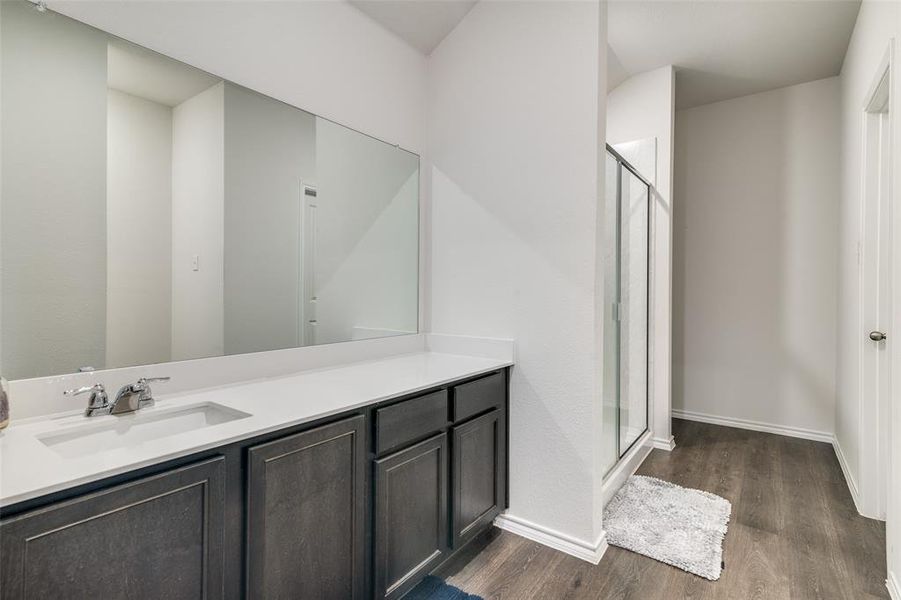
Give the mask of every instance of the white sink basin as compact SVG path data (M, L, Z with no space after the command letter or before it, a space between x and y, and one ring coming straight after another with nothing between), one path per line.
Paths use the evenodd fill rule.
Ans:
M180 408L144 410L122 416L102 417L105 422L96 424L80 424L60 432L39 436L38 439L52 450L65 458L77 458L125 447L131 447L139 444L249 417L250 414L213 403L203 403Z

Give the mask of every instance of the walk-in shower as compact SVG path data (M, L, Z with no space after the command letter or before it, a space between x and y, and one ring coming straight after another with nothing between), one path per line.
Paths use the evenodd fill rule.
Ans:
M603 443L605 472L610 470L634 445L648 429L649 395L649 284L651 183L608 144L606 162L604 282L604 387L603 394L604 420Z

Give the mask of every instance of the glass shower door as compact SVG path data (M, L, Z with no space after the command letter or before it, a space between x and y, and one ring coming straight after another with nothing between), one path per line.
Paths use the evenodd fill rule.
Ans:
M620 156L608 149L606 167L604 275L605 283L603 422L603 459L606 471L610 470L648 429L648 380L650 193L650 187Z
M604 210L605 214L603 238L604 242L603 265L605 286L604 293L603 376L602 448L602 460L605 474L611 469L619 459L619 350L619 329L620 323L617 314L619 299L619 255L618 246L619 164L615 157L608 153L606 157L606 184Z

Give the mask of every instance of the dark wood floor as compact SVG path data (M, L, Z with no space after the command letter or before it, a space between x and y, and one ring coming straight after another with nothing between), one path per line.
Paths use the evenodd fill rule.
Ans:
M497 535L483 551L447 578L449 583L487 599L707 599L854 599L887 598L884 524L858 516L831 445L693 422L674 420L677 448L671 453L654 449L637 473L659 477L681 485L713 492L732 501L733 511L724 547L725 568L719 581L713 583L629 551L610 547L597 567L506 532Z

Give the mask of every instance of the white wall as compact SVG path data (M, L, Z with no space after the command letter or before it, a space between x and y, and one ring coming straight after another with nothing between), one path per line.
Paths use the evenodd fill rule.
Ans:
M222 355L224 348L223 334L224 244L224 83L220 83L173 108L172 198L172 361ZM199 270L193 271L193 256L198 256Z
M561 533L575 546L592 551L600 534L600 435L601 431L599 294L598 247L599 189L603 189L602 155L604 124L597 116L604 113L606 26L600 29L606 6L584 2L479 2L429 58L429 137L431 196L432 331L517 339L517 362L511 382L510 442L510 516L534 533L539 527L559 541Z
M629 77L607 95L607 142L614 145L635 140L656 139L656 171L642 174L654 183L656 193L652 203L652 225L651 292L652 302L650 310L651 344L651 415L649 424L659 447L667 448L671 440L671 418L672 273L673 156L675 105L675 73L671 65Z
M860 238L862 113L866 95L891 38L895 38L893 74L894 84L892 110L894 114L895 187L897 200L901 119L901 80L898 63L898 42L901 37L901 8L898 3L865 0L862 4L841 72L842 122L842 189L838 238L839 256L838 352L836 365L837 381L836 436L854 486L860 475L861 447L858 356L861 336L865 335L858 322L859 306L858 297L858 243ZM901 371L901 355L896 346L892 356L895 363L893 391L892 473L887 521L888 575L901 582L901 464L901 452L901 405L898 382ZM901 231L900 211L895 212L895 299L897 307L901 263L897 232ZM894 336L901 330L897 315L901 315L901 310L896 310Z
M315 264L317 326L316 344L342 341L365 335L394 332L415 332L417 327L418 281L418 217L419 159L409 153L325 120L316 119L317 221Z
M315 183L316 118L311 114L231 83L225 83L225 185L224 242L225 253L224 330L225 352L231 354L295 347L302 343L297 337L300 301L300 218L303 199L301 183Z
M107 136L107 253L106 366L110 368L169 361L171 356L172 242L172 108L111 89L108 93Z
M50 0L50 8L244 86L416 152L424 150L425 57L346 2L327 1L281 2L236 1L211 4L205 1L160 2L153 0L110 2L103 0Z
M661 194L668 200L671 194L672 178L672 155L675 73L672 66L666 66L630 77L608 93L606 121L607 129L607 144L616 145L625 142L653 138L657 139L657 169L655 173L641 173L657 185Z
M63 19L48 19L24 3L2 2L2 51L0 55L3 84L2 154L3 158L2 197L3 315L2 350L3 375L9 379L73 372L83 366L102 367L105 359L106 259L106 41L92 30Z
M678 410L814 432L830 440L835 425L836 277L840 147L838 78L830 78L676 112L673 408Z

